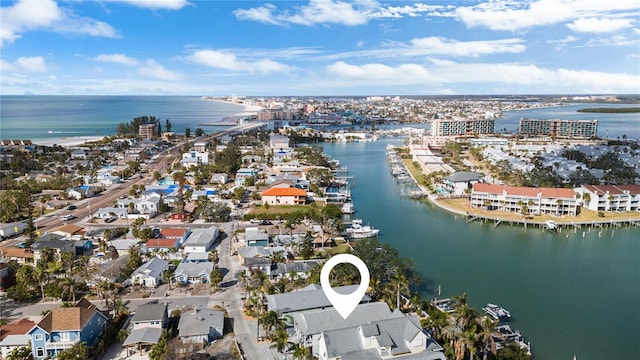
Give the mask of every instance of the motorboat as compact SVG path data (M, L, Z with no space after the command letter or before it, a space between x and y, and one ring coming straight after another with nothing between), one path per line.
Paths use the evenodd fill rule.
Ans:
M372 227L368 225L363 225L362 220L360 219L353 219L352 222L351 227L345 230L348 237L355 239L359 239L375 237L377 236L380 230Z
M353 214L355 211L354 207L352 202L347 202L343 204L341 208L341 212L344 214Z
M555 222L556 221L550 220L546 220L544 224L545 228L549 230L555 230L559 227L558 226Z
M486 312L489 316L495 320L508 320L511 316L509 311L495 304L489 303L484 307L481 309Z

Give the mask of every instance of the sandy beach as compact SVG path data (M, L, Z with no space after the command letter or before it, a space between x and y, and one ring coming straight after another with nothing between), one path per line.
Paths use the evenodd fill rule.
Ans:
M76 137L70 137L56 138L37 140L33 140L34 144L46 146L59 145L59 146L68 147L79 146L88 142L103 140L104 136L78 136Z
M230 101L221 100L219 99L209 98L205 98L205 100L209 101L213 101L217 102L230 104L242 106L243 110L231 116L243 116L254 115L258 112L264 109L263 107L255 105Z

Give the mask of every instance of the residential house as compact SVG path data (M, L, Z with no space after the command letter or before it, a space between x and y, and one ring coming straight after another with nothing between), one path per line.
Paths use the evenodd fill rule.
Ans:
M290 149L290 140L288 136L274 134L270 136L270 142L269 144L271 149L275 151L284 150Z
M265 190L261 194L262 204L277 205L305 205L307 198L307 191L293 187L289 188L280 188L276 187Z
M67 196L74 199L79 200L86 198L91 197L94 195L93 189L89 186L81 186L77 187L69 188L65 191L67 195Z
M91 347L96 343L105 330L108 320L109 319L90 302L83 298L72 307L62 308L56 308L47 313L37 325L30 330L28 334L31 336L31 346L34 359L44 359L56 356L59 352L72 347L76 344L84 343Z
M112 217L120 219L126 219L128 214L127 208L108 207L104 207L106 208L101 208L96 211L93 215L94 218L102 219L106 219Z
M177 238L150 238L143 246L142 251L147 254L151 253L151 254L155 253L156 256L166 259L168 258L176 260L181 258L181 254L177 251L180 247L180 240Z
M117 208L127 209L131 209L133 207L134 212L138 214L145 214L153 217L157 215L159 210L160 195L154 192L143 194L140 198L132 199L118 199L116 205Z
M268 295L266 298L267 302L267 307L269 311L275 311L282 315L288 313L306 310L319 309L331 307L331 303L328 299L320 286L316 284L312 284L300 290L286 293ZM355 292L359 285L350 285L333 288L333 290L341 294L351 294ZM360 303L366 303L372 300L367 294L364 294Z
M179 227L175 228L171 228L167 227L168 228L159 228L159 237L167 239L177 239L180 244L184 244L186 240L191 234L191 229Z
M185 284L210 283L210 274L214 267L213 262L208 261L206 262L201 262L197 263L185 262L180 263L174 272L174 277L175 281Z
M184 261L187 262L192 263L196 263L207 262L211 261L209 258L209 253L199 252L195 252L188 254L188 255Z
M539 214L552 214L558 216L576 216L577 212L577 202L575 193L573 189L553 188L515 187L482 183L477 183L472 185L472 189L470 205L473 208L483 208L508 212L521 213L526 209L528 213Z
M0 346L2 358L6 360L13 350L22 347L30 347L31 336L27 334L37 323L26 318L22 318L13 322L0 326Z
M135 313L131 321L133 325L133 331L149 327L154 328L163 329L167 327L169 317L168 310L168 306L166 303L162 304L149 302L151 303L140 304L136 309Z
M71 159L76 160L86 160L89 152L88 149L84 148L77 148L71 150L71 154L70 155Z
M141 285L150 288L156 288L162 281L164 272L168 266L169 262L163 259L162 259L156 257L143 264L134 271L131 276L131 281L133 285Z
M42 251L48 248L54 251L59 257L62 256L62 253L71 253L75 257L77 253L75 243L71 241L65 241L61 236L53 234L46 234L37 238L35 242L31 245L31 249L33 252L35 262L39 261L42 255Z
M257 176L258 172L258 170L253 168L241 168L236 172L235 177L235 186L244 186L245 184L246 179L253 179Z
M0 259L4 262L8 262L12 260L16 261L20 265L30 264L34 264L34 255L31 249L24 249L13 247L5 247L0 249Z
M450 194L457 195L463 195L471 191L472 185L479 182L484 178L483 174L476 172L460 171L445 177L443 183L443 189Z
M224 333L224 312L216 310L196 308L195 309L181 314L178 326L178 336L184 343L200 344L204 345L223 337Z
M211 181L209 181L213 184L226 184L228 181L228 175L225 173L214 173L212 176Z
M184 252L187 254L194 252L208 252L212 247L215 241L219 235L219 229L216 227L209 227L211 228L199 229L194 229L187 239L183 244Z
M184 155L181 160L181 164L186 167L189 168L194 166L205 165L209 163L209 153L205 151L199 151L193 150L182 154Z
M59 235L68 239L71 239L74 235L82 233L83 227L71 224L66 224L53 229L51 231L52 234Z
M372 302L358 305L349 316L345 319L332 307L289 313L293 321L293 327L295 332L292 337L298 340L303 346L311 349L313 355L317 357L319 353L319 341L323 332L344 328L348 328L370 323L376 321L403 316L401 312L392 312L389 307L385 302Z
M378 359L423 359L446 360L441 347L428 335L424 332L416 315L407 315L407 316L385 319L353 327L331 330L322 332L321 336L318 342L318 359L323 360L336 360L348 358L373 360Z
M247 227L245 230L245 239L248 246L259 246L264 247L269 245L269 236L266 232L262 230L257 227Z

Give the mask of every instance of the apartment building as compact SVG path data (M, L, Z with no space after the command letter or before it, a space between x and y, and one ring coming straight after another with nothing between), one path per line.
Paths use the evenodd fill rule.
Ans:
M431 121L431 136L468 136L484 134L490 134L494 133L495 123L495 119L439 119Z
M522 135L533 136L549 136L565 138L595 138L597 135L597 120L574 120L552 119L533 119L521 118L519 126L518 133Z

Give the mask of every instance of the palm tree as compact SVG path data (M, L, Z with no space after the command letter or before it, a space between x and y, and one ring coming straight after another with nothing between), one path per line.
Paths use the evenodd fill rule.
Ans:
M590 204L591 197L590 193L586 192L588 193L584 193L583 198L583 202L588 208L589 202Z
M295 344L293 350L293 358L297 360L301 360L308 359L310 354L309 349L299 344Z
M409 282L407 276L401 270L397 268L391 279L390 284L394 289L396 294L396 309L400 310L400 298L401 292L409 292Z
M272 342L271 348L275 348L278 352L282 353L287 347L288 340L288 336L287 332L283 329L280 329L276 331L275 336L272 340L273 344Z
M504 338L502 334L495 329L499 321L497 320L493 320L485 315L484 317L475 319L477 323L480 327L480 331L475 335L476 340L478 341L483 354L483 360L487 360L488 354L490 351L495 356L497 351L496 346L496 339L502 339Z
M9 360L32 360L33 358L32 352L30 346L24 346L22 347L16 348L11 352L7 358Z
M279 314L275 311L269 311L265 313L260 317L260 321L262 324L263 328L268 335L272 336L280 330L284 330L284 320L280 319Z

